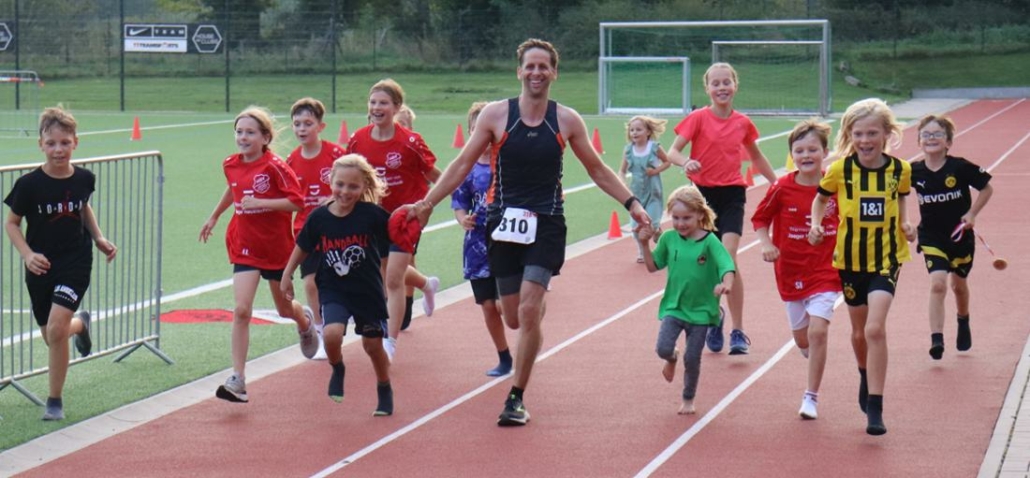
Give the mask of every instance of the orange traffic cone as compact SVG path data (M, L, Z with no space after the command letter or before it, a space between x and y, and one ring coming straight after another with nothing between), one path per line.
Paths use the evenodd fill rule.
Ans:
M621 238L622 234L621 228L617 211L613 211L611 216L608 234L608 238L609 240Z
M603 154L604 152L599 133L598 129L594 127L592 138L592 145L595 150L598 154Z
M790 153L788 153L786 160L785 167L785 171L790 172L796 169L794 162Z
M753 171L753 164L749 164L747 168L746 173L745 181L747 186L754 186Z
M139 141L142 139L139 118L138 116L134 118L133 125L131 134L130 141Z
M341 123L339 135L338 139L337 144L342 146L348 144L350 135L349 133L346 121L344 119Z
M462 127L460 123L457 126L454 136L452 147L459 149L465 147L465 142Z

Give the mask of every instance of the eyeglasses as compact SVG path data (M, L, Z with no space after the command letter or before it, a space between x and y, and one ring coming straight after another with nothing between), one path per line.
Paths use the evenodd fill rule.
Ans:
M940 131L932 132L924 131L919 134L921 139L944 139L947 137L947 133L944 131Z

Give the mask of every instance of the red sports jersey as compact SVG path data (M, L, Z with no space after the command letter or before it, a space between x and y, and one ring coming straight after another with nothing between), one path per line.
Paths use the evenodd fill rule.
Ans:
M293 223L293 229L294 237L300 231L311 211L326 201L331 195L330 178L333 162L345 154L345 149L334 143L322 140L320 153L311 159L302 157L302 146L296 149L287 157L287 163L297 176L304 199L304 209L296 213Z
M413 203L424 198L430 187L425 175L435 167L436 158L420 135L396 124L393 138L386 141L378 141L371 138L372 124L355 131L348 144L349 152L360 154L367 159L387 186L388 194L382 198L381 206L391 213L402 205Z
M754 143L758 138L758 131L753 123L746 115L733 111L729 118L724 119L717 116L712 112L710 107L705 107L692 112L675 127L676 134L690 142L690 158L701 162L701 171L688 177L697 185L706 187L723 186L748 186L741 173L742 161L748 158L744 145Z
M270 270L284 269L293 249L293 237L291 228L292 212L262 209L241 210L240 203L245 196L266 199L288 198L291 202L299 206L303 206L303 199L297 177L282 159L273 153L267 152L257 160L249 163L243 161L241 154L235 154L223 160L223 168L233 199L234 214L230 221L226 235L226 245L231 263Z
M832 264L837 228L839 220L835 196L830 197L822 224L825 230L825 239L815 247L809 244L807 238L811 222L811 208L817 192L817 185L805 186L795 182L797 171L780 178L769 188L766 195L758 206L752 218L752 224L756 230L771 225L771 240L780 252L774 267L781 299L785 301L801 300L821 292L835 292L841 290L839 274Z

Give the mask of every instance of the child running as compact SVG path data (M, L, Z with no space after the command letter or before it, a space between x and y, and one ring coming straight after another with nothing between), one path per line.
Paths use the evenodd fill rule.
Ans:
M819 244L828 233L822 225L832 195L836 194L840 219L836 238L833 265L839 272L852 326L852 342L860 373L859 406L867 416L867 434L882 435L887 431L882 415L888 357L886 321L895 292L902 262L910 260L908 241L915 240L915 228L908 222L905 200L911 189L911 168L910 163L887 154L888 142L892 137L900 141L902 128L887 105L880 99L866 99L851 104L842 117L836 143L836 152L840 158L831 164L821 182L812 205L811 228L808 234L810 243Z
M822 174L822 164L827 154L830 127L816 120L807 120L796 125L788 138L788 147L798 170L781 177L772 184L751 219L761 244L763 260L774 263L775 274L781 298L786 304L787 315L796 345L808 360L808 379L799 414L803 419L817 419L818 394L827 358L827 334L835 303L839 299L841 288L840 279L832 264L834 243L825 241L816 246L809 245L806 240L810 224L809 216ZM835 237L838 220L835 198L830 197L821 225L826 236Z
M644 251L645 264L650 273L668 267L666 287L659 309L660 328L656 348L657 355L665 361L662 374L666 381L673 382L679 351L675 346L681 331L686 334L686 347L684 353L684 386L679 414L695 414L694 399L699 378L701 357L708 328L720 322L719 298L732 291L734 280L734 263L729 253L713 232L715 227L715 213L706 203L705 199L696 186L686 185L676 189L669 197L667 208L671 216L673 229L661 235L652 254L649 242L655 231L645 224L638 234L638 242Z
M486 375L495 377L506 375L511 371L513 361L505 335L505 325L502 321L495 278L491 274L487 249L486 221L487 193L493 178L490 162L490 149L486 148L480 156L463 182L452 194L452 206L457 222L466 230L463 249L463 277L470 282L476 304L481 306L486 326L498 354L499 362L497 366L487 371ZM474 131L475 123L481 111L489 103L476 101L469 109L467 122L470 136ZM517 323L511 324L513 328L517 327Z
M776 179L775 172L757 145L758 130L749 118L733 109L733 100L739 86L739 80L735 69L727 63L715 63L709 67L703 77L706 91L711 101L710 105L692 112L675 127L677 136L669 152L669 158L672 163L682 166L716 213L716 233L735 262L743 226L747 184L741 173L742 162L747 155L771 185ZM732 324L729 355L748 354L750 339L743 331L744 287L739 267L735 275L733 291L727 298ZM721 351L724 344L721 320L717 327L710 328L707 340L708 348L715 353ZM690 157L685 156L682 150L688 143L692 143Z
M300 145L287 157L287 163L297 176L304 201L304 208L295 215L293 222L293 237L297 236L311 211L327 202L331 195L329 183L333 162L344 154L343 148L329 141L321 140L320 135L326 126L324 121L325 108L323 103L313 98L305 97L295 102L291 107L292 129ZM317 331L321 335L323 323L319 307L318 293L314 278L314 273L318 266L317 260L309 259L300 265L301 276L307 301L304 311L312 317ZM314 358L324 358L321 347Z
M303 210L303 199L296 176L283 160L269 149L275 133L271 114L263 108L249 107L237 116L234 123L236 143L239 153L231 155L222 162L228 185L216 207L200 230L200 241L207 243L221 214L232 205L234 212L226 232L226 245L230 261L233 265L233 286L234 304L231 346L233 373L216 391L216 397L235 403L249 402L245 381L245 367L249 345L249 328L257 287L262 278L269 281L270 290L278 315L296 321L302 354L311 359L317 351L318 341L313 322L305 313L301 304L284 296L279 288L290 253L292 213Z
M941 360L945 348L943 335L945 302L949 276L957 310L957 322L956 349L960 351L970 350L972 343L969 321L969 305L970 295L967 278L972 269L975 246L974 231L976 217L992 196L991 175L981 167L963 158L948 155L955 133L955 124L946 116L927 115L919 123L918 142L926 159L912 163L912 181L917 194L921 219L918 228L918 249L923 253L930 278L929 316L931 335L930 355L935 360ZM970 188L978 189L975 202L971 199Z
M18 178L4 201L10 208L5 224L5 231L24 262L26 283L34 316L48 349L49 391L42 420L64 420L62 393L69 366L68 338L73 336L76 350L84 357L91 354L90 315L87 311L76 312L90 284L93 260L92 245L105 255L108 263L116 257L117 247L104 237L89 201L95 190L96 177L92 171L71 164L72 154L78 145L77 122L71 114L58 107L44 109L40 117L38 144L45 157L42 165ZM27 223L27 231L23 234L21 224L23 217Z
M666 153L658 142L658 138L665 130L667 121L644 116L635 116L626 124L628 143L624 149L623 158L619 171L620 177L625 178L627 171L631 174L632 180L629 186L634 195L638 198L652 220L651 227L656 230L654 236L655 241L661 233L660 225L663 212L664 194L660 174L670 166ZM637 263L644 263L643 249L638 247ZM631 219L632 229L637 231L636 222ZM637 237L636 231L633 237Z
M374 170L361 155L350 154L334 161L331 176L332 201L314 210L298 236L280 285L282 293L287 297L293 297L291 276L297 266L311 258L317 266L315 277L325 325L323 334L325 352L332 370L328 387L328 396L338 403L343 400L345 371L341 349L349 318L354 318L356 333L361 336L364 350L371 360L377 380L378 403L373 416L388 416L393 414L393 397L389 373L390 363L383 346L384 331L381 324L388 317L380 268L379 247L389 242L387 230L389 214L376 204L386 190Z

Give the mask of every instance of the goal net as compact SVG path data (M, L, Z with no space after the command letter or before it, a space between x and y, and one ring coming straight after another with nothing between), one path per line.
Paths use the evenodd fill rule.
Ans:
M35 71L21 70L0 70L0 135L8 137L15 136L28 136L37 130L39 116L41 112L39 102L39 90L43 84Z
M599 75L599 113L625 115L644 114L656 116L661 115L684 115L690 111L690 60L686 57L600 57L599 67L603 74Z
M741 84L733 107L747 114L816 115L827 116L831 111L830 26L827 20L770 20L753 21L600 22L599 84L608 85L609 91L599 90L600 112L605 113L606 97L617 98L624 94L620 89L637 85L614 81L608 78L619 73L605 58L689 57L691 65L689 76L689 105L705 105L710 103L704 90L702 77L709 64L722 60L732 64L739 74ZM632 112L637 107L647 109L647 104L624 106Z

